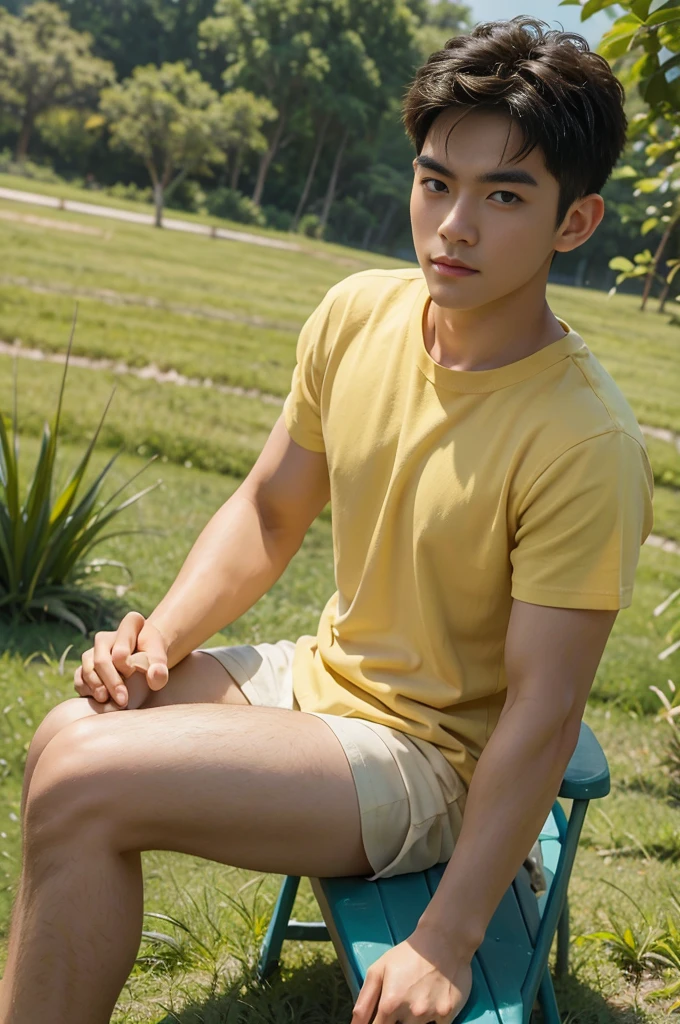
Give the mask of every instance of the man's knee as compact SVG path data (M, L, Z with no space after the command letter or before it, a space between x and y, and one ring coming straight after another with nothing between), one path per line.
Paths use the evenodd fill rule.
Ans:
M50 741L61 729L82 718L89 717L97 713L94 698L75 697L69 698L54 706L45 716L39 725L34 734L29 747L29 755L37 759Z
M85 720L86 715L71 712L71 720L67 721L68 711L62 716L53 715L55 726L51 739L46 743L35 765L28 793L24 819L27 839L35 840L38 836L41 846L56 841L61 837L72 835L78 825L92 820L93 805L91 795L93 779L88 775L88 768L96 759L96 738L91 730L92 723ZM56 728L56 722L60 722L60 728Z

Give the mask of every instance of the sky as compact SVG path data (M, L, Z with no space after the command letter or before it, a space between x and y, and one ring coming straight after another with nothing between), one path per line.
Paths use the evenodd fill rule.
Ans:
M548 23L550 28L577 32L584 36L593 49L600 39L611 23L606 11L599 12L582 22L580 20L580 8L573 6L560 7L557 0L467 0L476 22L511 18L522 13L536 17ZM616 17L620 12L616 5L609 9Z

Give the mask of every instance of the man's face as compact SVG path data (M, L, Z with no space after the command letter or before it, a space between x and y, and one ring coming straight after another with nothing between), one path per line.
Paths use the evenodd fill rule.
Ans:
M453 109L442 112L431 126L420 157L430 157L456 175L454 180L441 172L414 163L415 173L410 206L412 230L416 253L435 304L453 309L472 309L494 301L519 289L542 271L545 275L552 255L559 188L557 181L546 169L539 146L517 163L507 162L522 143L521 131L504 113L478 109L461 118L464 111ZM440 256L461 260L479 272L462 276L452 276L439 271L433 260ZM536 183L475 181L478 176L488 173L527 173ZM455 123L453 130L445 150L446 135Z

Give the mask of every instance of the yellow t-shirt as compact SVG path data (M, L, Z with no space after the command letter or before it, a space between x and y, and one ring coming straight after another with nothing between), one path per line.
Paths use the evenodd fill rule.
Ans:
M298 638L293 663L294 692L302 710L367 719L435 744L467 785L505 702L504 644L513 600L570 608L615 609L630 606L640 547L652 529L653 477L641 431L624 396L578 334L560 319L566 335L537 352L505 366L479 371L456 371L434 362L424 345L423 321L430 298L423 272L419 268L357 272L332 287L301 329L291 390L283 410L290 437L306 449L326 453L330 477L336 590L321 613L317 635Z

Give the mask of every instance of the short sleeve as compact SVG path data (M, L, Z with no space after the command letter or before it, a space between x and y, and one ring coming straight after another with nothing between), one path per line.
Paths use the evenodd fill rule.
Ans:
M300 331L296 351L296 364L292 376L291 389L284 404L284 420L289 434L296 443L312 451L321 452L326 451L322 428L320 401L322 384L334 327L331 321L331 314L338 287L336 284L327 292L325 297L310 315Z
M632 436L620 430L612 430L576 444L553 461L532 484L519 509L514 547L510 554L512 566L512 597L529 603L570 608L616 609L628 607L632 603L633 584L641 547L653 527L653 475L645 448Z

